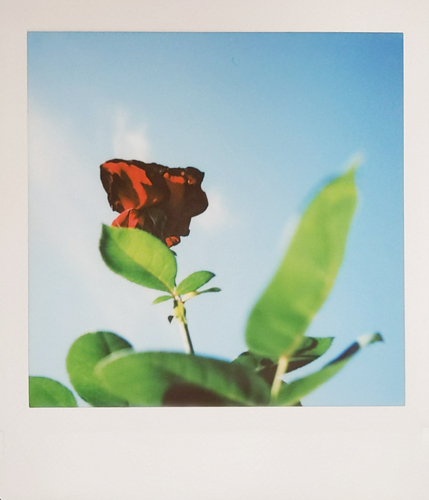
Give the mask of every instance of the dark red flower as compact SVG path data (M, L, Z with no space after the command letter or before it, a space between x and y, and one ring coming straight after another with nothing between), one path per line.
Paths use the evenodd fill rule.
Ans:
M206 194L201 190L201 184L205 174L193 167L182 168L170 168L154 163L146 163L136 160L128 161L117 159L113 159L101 164L101 181L108 195L108 200L112 209L121 214L113 221L112 226L137 228L147 231L163 241L170 247L180 242L180 237L188 235L191 218L204 212L208 206Z

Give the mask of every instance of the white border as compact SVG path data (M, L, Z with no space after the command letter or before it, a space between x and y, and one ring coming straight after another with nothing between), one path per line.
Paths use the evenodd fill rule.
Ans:
M1 166L0 257L1 284L0 363L1 389L0 438L0 496L1 500L162 499L247 499L283 498L298 499L397 500L429 498L429 405L428 334L428 212L429 72L429 4L420 0L287 1L219 0L215 1L133 0L82 1L50 0L2 0L0 11L0 121ZM172 409L28 409L27 404L27 203L26 102L26 31L363 31L404 32L405 90L405 180L406 406L391 408L340 408Z

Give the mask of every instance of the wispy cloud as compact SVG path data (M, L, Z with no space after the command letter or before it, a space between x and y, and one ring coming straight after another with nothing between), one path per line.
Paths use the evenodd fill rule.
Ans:
M119 318L125 323L130 320L128 311L117 311L115 293L107 292L105 286L112 278L111 274L103 264L98 249L98 239L101 228L103 209L110 210L99 179L98 164L93 169L88 167L88 155L79 148L79 138L56 118L51 116L42 109L33 107L30 117L29 162L30 176L30 251L35 255L43 255L46 250L50 250L49 255L72 275L76 285L84 288L86 297L92 297L91 307L99 310L100 317L105 319L106 323ZM33 277L43 285L43 276L39 276L38 263L33 261ZM131 308L137 310L140 306L137 294L129 299ZM119 281L116 291L126 287ZM103 289L101 301L99 297Z
M115 157L127 159L140 159L144 161L148 156L150 147L146 134L146 126L142 123L137 122L132 119L131 114L122 108L118 108L115 113L113 123L113 147Z
M58 170L56 162L58 159L57 151L63 151L66 146L64 139L64 135L60 131L57 122L56 127L51 118L35 103L31 103L31 112L29 115L29 158L30 162L29 179L32 187L40 187L50 183Z
M194 227L196 226L208 232L210 232L222 230L236 223L237 216L233 214L223 194L215 190L205 190L209 201L209 207L204 213L194 218L192 223Z

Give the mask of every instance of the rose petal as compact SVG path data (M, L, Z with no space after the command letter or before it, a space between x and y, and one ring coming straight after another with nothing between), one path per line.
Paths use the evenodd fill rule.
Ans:
M101 177L102 183L108 195L108 199L112 209L122 214L113 221L114 226L138 228L147 231L165 242L170 247L179 243L180 237L189 235L189 227L192 217L200 214L205 211L208 205L206 194L200 188L205 174L193 167L181 168L170 168L154 163L150 164L135 160L129 161L113 159L101 165Z
M165 210L167 218L165 233L167 237L172 237L187 236L189 233L189 228L192 217L202 213L208 208L208 202L206 194L201 188L201 184L204 177L203 173L192 167L188 167L185 169L171 169L163 174L170 192L170 198L165 204Z
M122 227L137 228L142 229L144 228L145 218L143 213L134 209L129 210L125 210L112 222L112 226L117 227Z
M170 247L178 244L179 242L180 244L180 237L173 236L171 237L167 237L165 241L166 241L167 246Z
M101 179L103 186L108 194L108 200L113 210L120 212L134 208L138 208L150 206L159 203L168 198L169 194L161 175L164 171L168 168L154 163L148 164L134 160L135 161L128 161L113 159L101 165Z

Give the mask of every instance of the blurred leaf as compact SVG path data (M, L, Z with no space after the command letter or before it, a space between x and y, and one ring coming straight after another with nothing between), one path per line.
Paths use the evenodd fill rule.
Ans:
M301 346L291 357L288 365L287 372L290 372L308 364L322 356L332 344L333 338L331 337L322 338L310 337L304 337ZM246 351L233 361L255 371L271 386L277 369L277 361L274 361L269 358Z
M69 351L66 360L67 369L71 383L80 397L93 406L106 406L110 407L115 406L128 406L127 401L110 393L101 385L99 380L94 373L94 368L96 364L110 354L119 351L126 349L131 349L131 345L124 339L110 332L98 331L98 332L86 334L80 337L74 342Z
M100 252L107 266L114 272L133 282L146 287L167 292L173 292L177 270L176 259L172 251L156 237L140 229L130 228L111 227L103 225L102 233L100 241Z
M164 394L162 404L164 406L175 406L179 407L186 406L206 406L210 407L217 406L244 406L238 403L235 403L225 398L223 398L215 393L206 389L190 384L178 383L180 384L173 384Z
M277 400L277 405L292 406L303 397L310 393L332 377L361 349L375 342L383 341L382 337L379 333L363 335L356 340L351 346L338 357L317 372L303 378L296 380L281 387Z
M164 295L156 298L152 303L152 304L156 304L164 302L168 300L169 300L174 298L170 295Z
M95 371L104 385L113 393L129 401L132 406L160 406L176 386L190 385L199 390L208 391L231 404L246 405L266 405L269 401L269 387L260 377L243 367L220 360L178 353L154 352L142 352L138 353L117 353L113 354L98 364Z
M241 354L235 359L231 362L237 364L238 364L247 368L254 371L259 371L267 367L273 366L277 364L269 358L255 354L249 351L246 351Z
M333 180L316 195L304 213L290 245L282 262L273 279L252 310L248 322L246 332L246 340L249 350L263 356L276 359L283 355L289 357L300 344L305 331L313 318L327 297L332 287L344 254L347 236L356 204L356 190L354 180L354 168Z
M183 295L190 292L194 292L211 280L215 275L214 273L207 271L199 271L193 273L184 279L177 287L176 291L177 295Z
M70 390L57 381L44 377L39 377L29 376L29 407L77 407L76 399Z
M299 349L294 352L289 362L287 372L293 371L314 361L324 354L329 348L331 346L334 339L333 337L303 337L302 343Z

